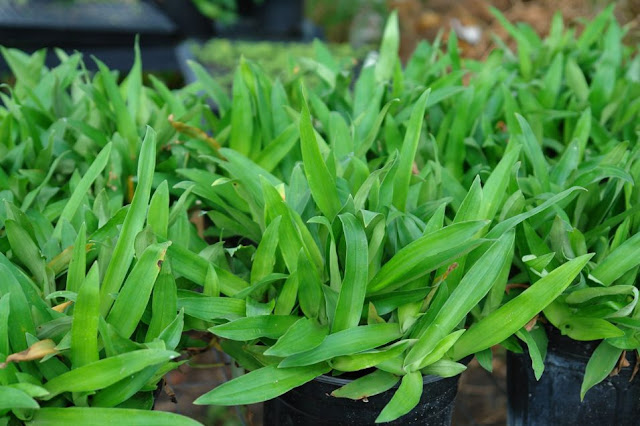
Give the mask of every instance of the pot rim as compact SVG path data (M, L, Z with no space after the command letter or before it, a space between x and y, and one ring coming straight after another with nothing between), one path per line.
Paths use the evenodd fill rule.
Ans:
M313 379L314 381L318 381L324 383L337 386L343 386L352 382L357 379L348 379L342 378L338 376L331 376L324 374ZM453 378L459 378L462 373L458 374L459 375L448 377L444 377L433 375L423 375L423 383L424 385L437 382L443 380ZM460 360L456 361L463 364L467 366L471 361L475 355L470 355ZM398 384L395 385L397 388Z

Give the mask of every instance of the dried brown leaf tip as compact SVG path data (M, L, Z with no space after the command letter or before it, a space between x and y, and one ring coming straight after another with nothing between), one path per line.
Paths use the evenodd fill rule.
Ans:
M217 157L224 160L225 158L219 151L221 147L217 140L209 135L201 129L194 127L186 123L181 122L175 120L173 114L168 115L168 120L173 128L179 133L183 134L192 138L200 140L208 144L212 149Z
M529 288L530 285L521 283L512 283L506 285L505 290L506 294L509 294L512 289L521 288L521 289L525 289Z
M634 366L632 374L629 380L629 382L633 381L633 380L640 369L640 352L636 351L636 362Z
M61 304L52 307L53 310L57 312L63 313L67 307L74 303L72 302L74 301L68 301Z
M537 323L539 316L539 314L538 314L532 318L524 327L527 331L531 331L535 326Z
M57 353L58 352L55 348L56 344L52 339L45 339L34 344L27 349L23 351L9 355L4 363L0 363L0 368L6 368L7 365L12 362L16 362L38 360L43 358L48 355Z
M618 375L623 368L628 367L631 365L627 359L626 356L626 351L623 351L620 357L616 366L610 374L611 377L614 376Z

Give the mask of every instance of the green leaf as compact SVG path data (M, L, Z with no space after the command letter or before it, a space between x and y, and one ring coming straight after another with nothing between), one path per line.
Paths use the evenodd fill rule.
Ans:
M400 40L398 18L397 12L394 10L388 17L382 39L380 50L380 55L376 64L375 71L375 75L377 83L384 83L388 81L393 74L398 57L398 51Z
M114 326L123 337L130 337L137 327L151 296L152 290L158 275L168 247L171 243L167 242L150 245L143 253L124 283L107 318L107 322Z
M401 333L398 324L389 323L391 324L379 324L360 326L352 328L328 335L320 345L314 349L285 358L280 364L280 368L302 366L314 364L342 355L348 355L372 349L390 342L400 337Z
M394 387L399 380L399 377L393 374L379 370L373 372L357 379L337 389L331 393L331 396L341 398L346 398L354 400L360 400L385 392Z
M221 337L234 340L248 341L263 337L278 339L300 318L296 316L272 315L261 315L238 319L222 325L212 327L208 330Z
M616 365L623 350L612 346L605 341L603 341L598 345L587 364L580 392L581 401L583 400L588 390L602 381L607 378Z
M368 248L367 237L361 223L350 213L339 215L343 228L346 247L345 273L340 291L332 328L333 333L359 325L361 312L367 290L368 274Z
M301 147L304 169L313 198L321 212L331 221L334 219L341 208L341 205L337 191L334 178L327 167L320 151L312 124L309 109L305 101L302 108L300 123L300 131Z
M77 425L100 424L126 424L132 426L146 426L152 424L158 426L196 426L202 424L187 417L168 412L118 408L97 408L75 407L68 407L66 408L43 408L35 412L33 418L25 424L32 426L62 426Z
M4 410L19 409L38 409L39 407L38 403L26 393L21 390L6 386L0 386L0 411Z
M118 293L131 263L133 259L135 237L142 230L147 210L155 167L156 149L156 132L148 126L145 137L142 143L138 165L138 185L121 229L120 234L101 285L101 315L106 315L114 302L110 294Z
M390 291L418 278L452 261L477 247L482 241L476 238L476 234L487 225L488 221L469 221L451 225L426 235L410 243L395 254L380 270L369 283L367 291L371 294L383 291Z
M322 285L321 279L316 268L310 261L302 247L298 255L298 265L297 269L298 281L298 297L301 310L308 318L317 318L319 314L321 306L323 302Z
M86 225L84 222L80 228L72 250L72 256L68 267L67 274L66 289L67 291L78 292L85 277L86 269Z
M50 394L45 399L49 399L63 392L89 392L107 387L151 365L166 363L180 355L176 352L156 349L142 349L125 353L90 363L78 368L73 369L50 380L44 386Z
M98 344L98 332L100 299L99 294L99 278L98 265L96 262L90 270L79 290L76 302L74 307L73 320L71 328L71 341L70 356L74 369L93 362L98 361L99 357Z
M160 184L151 198L148 214L147 222L155 234L163 238L167 238L168 233L169 213L169 190L167 181L165 180Z
M46 263L38 247L27 231L20 226L15 220L5 220L5 229L8 240L14 255L26 266L33 275L35 279L40 285L44 286L47 281L46 269Z
M541 147L528 122L521 115L516 113L515 115L523 134L523 145L525 153L532 165L535 176L541 183L543 191L548 192L550 191L548 164L545 158Z
M282 217L281 215L272 220L263 233L262 238L256 250L252 264L251 271L251 283L254 284L273 272L273 267L275 262L277 249L279 241L279 227Z
M245 316L246 310L246 304L244 300L225 297L209 297L194 293L192 297L179 295L177 302L177 309L184 309L186 315L192 316L207 321L211 321L215 319L223 319L234 320Z
M145 339L146 343L154 340L174 319L178 310L177 305L177 286L174 278L172 274L162 270L157 279L153 289L151 308L151 318Z
M619 246L605 257L591 272L591 275L606 286L610 285L616 280L622 276L628 271L640 264L640 231Z
M438 312L432 322L418 339L405 358L404 364L408 371L415 371L427 365L427 362L434 362L439 359L428 356L435 351L438 345L446 343L447 336L485 296L500 277L504 263L511 263L515 236L515 232L509 232L496 241L471 268L465 275ZM460 336L455 334L447 337L455 342ZM441 352L440 357L445 353Z
M562 333L577 341L589 341L623 336L624 332L620 329L604 319L597 318L579 317L579 310L576 315L566 319L559 327Z
M305 352L313 349L320 345L328 334L328 326L319 324L316 320L305 318L301 318L289 328L278 340L275 344L267 349L264 353L265 355L281 357L285 357L293 355L297 353Z
M531 334L526 329L522 328L516 332L516 336L526 343L530 357L532 361L532 366L536 380L540 380L544 370L544 359L540 349L537 343ZM546 353L546 346L544 350Z
M400 356L406 349L410 341L404 340L379 350L375 350L349 355L340 356L335 358L331 361L331 365L334 370L350 372L368 369L388 360Z
M593 255L587 254L574 259L560 266L536 282L522 293L469 328L465 334L458 340L452 349L452 359L457 360L490 347L503 341L521 328L555 299L567 288Z
M312 380L317 377L330 371L330 367L324 363L302 367L292 368L280 368L274 365L267 366L236 378L219 386L195 400L194 405L241 405L257 403L275 398L287 392Z
M376 419L376 423L381 423L393 421L406 414L416 407L420 400L423 389L423 381L421 372L417 371L403 376L401 383L398 389L394 394L392 398Z
M395 175L393 187L393 205L401 211L405 211L407 198L409 193L413 165L417 150L423 123L426 105L431 90L427 88L413 106L409 123L402 145L398 161L398 167Z
M482 210L480 218L489 220L493 220L502 204L502 202L508 195L508 186L515 163L517 162L520 151L520 147L518 145L515 149L511 149L500 161L494 169L483 187Z
M457 376L466 370L467 366L463 364L449 360L441 359L440 360L422 369L421 371L423 375L432 375L442 377L444 378Z
M235 73L233 83L233 88L231 114L231 132L229 146L234 150L248 157L252 155L253 121L253 108L250 97L250 93L242 77L241 69L239 67Z

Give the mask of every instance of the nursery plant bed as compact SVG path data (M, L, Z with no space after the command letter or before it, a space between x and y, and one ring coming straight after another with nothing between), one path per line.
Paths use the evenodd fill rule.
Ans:
M608 377L586 393L584 400L580 402L580 391L587 363L599 342L580 342L561 335L558 330L550 328L548 351L545 363L545 371L540 380L536 381L528 353L516 354L509 352L507 358L508 424L512 426L573 425L609 424L623 426L636 424L640 415L640 382L633 372L638 358L634 352L628 352L626 358L630 365L621 369L618 375Z

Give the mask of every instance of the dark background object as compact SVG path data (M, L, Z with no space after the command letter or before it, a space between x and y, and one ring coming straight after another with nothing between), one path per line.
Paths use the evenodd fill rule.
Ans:
M636 360L635 354L627 353L627 358L631 366L622 369L618 375L608 378L588 391L583 402L580 402L580 388L588 360L599 342L584 342L574 341L562 335L553 327L549 332L548 352L545 361L545 370L540 381L536 381L528 354L507 354L508 426L545 426L604 425L627 426L638 425L640 420L640 378L630 381Z
M195 35L207 37L213 33L213 25L197 11L189 0L162 0L130 2L122 0L87 2L73 2L61 0L30 0L19 3L11 0L0 3L0 42L7 47L17 47L29 53L42 48L59 47L68 52L78 50L87 55L96 55L112 69L127 70L132 66L134 55L133 47L136 35L140 35L140 45L143 52L143 66L145 70L158 71L178 71L178 62L174 49L186 37ZM47 65L55 65L59 62L53 52L48 52ZM0 59L0 69L6 69L6 64ZM91 60L86 62L89 67L94 66Z
M216 25L216 35L221 37L250 40L291 41L298 41L309 38L305 36L307 24L305 20L303 0L238 0L237 5L238 18L236 22L230 25Z
M356 425L373 425L376 418L395 393L397 386L381 394L368 398L368 402L332 397L330 393L351 381L336 377L322 376L306 384L292 390L278 398L265 402L264 409L264 426ZM393 422L384 423L390 425L450 425L459 376L445 379L433 376L425 376L422 397L417 407L408 414Z

